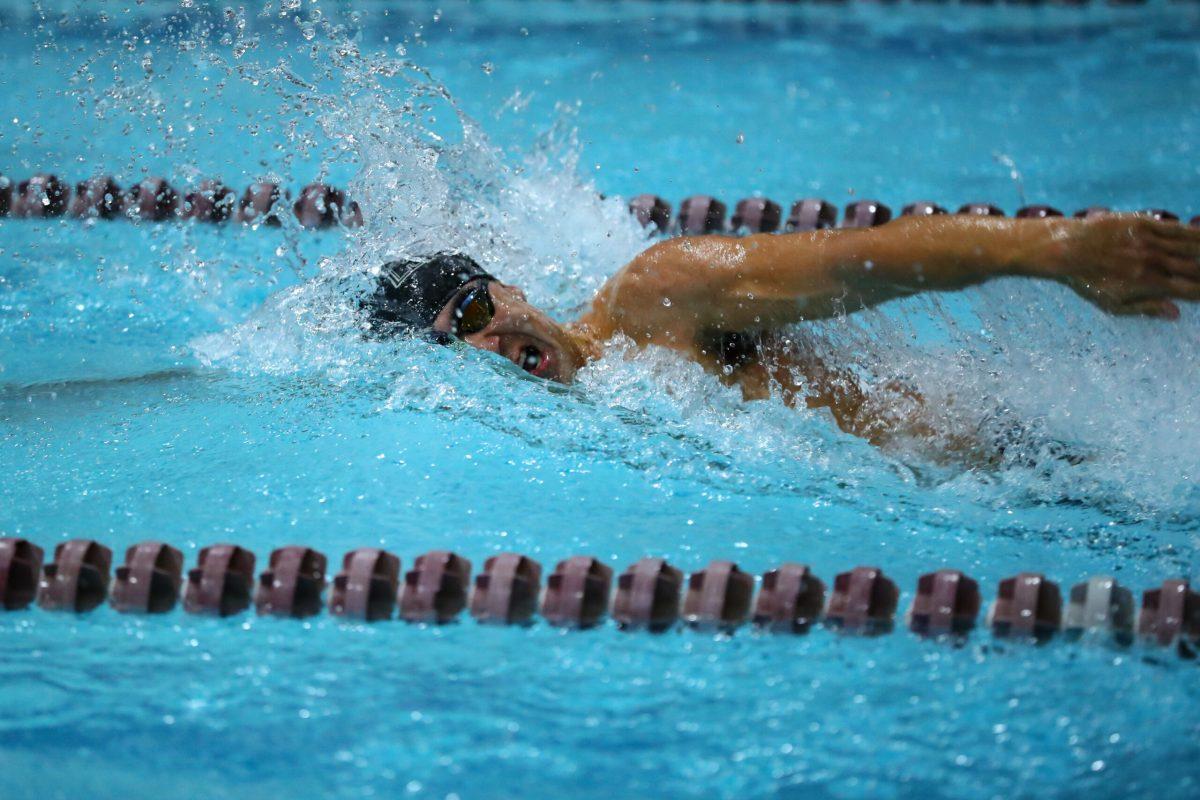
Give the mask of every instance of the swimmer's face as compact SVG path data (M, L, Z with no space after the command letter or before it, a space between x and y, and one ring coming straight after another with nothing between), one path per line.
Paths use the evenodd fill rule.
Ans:
M456 335L472 346L499 354L530 374L563 383L569 383L583 360L581 353L564 328L544 312L528 303L524 294L519 288L496 281L478 280L465 285L442 310L433 325L435 330ZM487 302L490 298L491 318L487 318Z

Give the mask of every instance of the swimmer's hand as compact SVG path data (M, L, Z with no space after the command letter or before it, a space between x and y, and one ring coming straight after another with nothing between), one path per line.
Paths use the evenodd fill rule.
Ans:
M1082 297L1109 313L1121 315L1140 315L1176 320L1181 312L1173 300L1200 301L1200 229L1132 214L1113 214L1084 220L1056 220L1051 230L1051 243L1045 250L1045 275L1066 284Z

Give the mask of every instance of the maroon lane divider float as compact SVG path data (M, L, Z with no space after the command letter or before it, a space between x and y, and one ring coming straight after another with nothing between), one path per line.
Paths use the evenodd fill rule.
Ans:
M876 567L857 567L851 571L842 573L835 577L832 594L824 615L826 623L849 632L871 635L891 632L898 601L899 592L895 583Z
M920 576L912 606L908 615L910 628L916 633L929 636L950 635L965 635L973 628L981 605L981 597L977 582L957 570L944 569Z
M126 613L167 613L175 608L181 588L184 559L182 553L172 546L160 542L148 541L127 548L125 564L117 568L111 592L111 603L118 611Z
M399 558L385 551L375 548L360 548L344 555L342 569L335 577L331 593L330 612L336 616L369 621L392 619L396 604L401 563Z
M683 613L684 618L688 625L699 630L713 630L731 632L749 620L754 593L754 577L740 570L735 563L728 561L713 561L704 569L691 574L689 578Z
M255 596L255 605L259 615L301 618L318 615L321 611L327 561L324 554L303 546L287 546L273 551L270 555L268 569L261 573Z
M432 551L416 558L413 570L407 572L400 598L400 617L408 622L443 624L454 620L467 605L470 584L471 562L449 551Z
M504 553L487 559L482 572L476 578L470 602L470 613L479 623L503 625L512 624L523 625L531 623L538 609L538 596L542 569L539 563L522 555L511 553Z
M807 565L790 563L764 573L757 599L754 614L754 625L774 632L803 634L807 632L820 618L825 605L825 584L813 574Z
M199 553L197 567L189 571L184 596L184 609L189 613L223 617L243 613L251 603L254 581L255 557L253 553L235 545L219 544L202 549Z
M1193 590L1186 579L1172 579L1164 582L1160 588L1144 591L1142 608L1138 623L1138 633L1161 646L1167 646L1177 642L1181 648L1189 644L1194 649L1200 638L1200 594Z
M41 548L23 539L5 538L0 540L0 603L6 611L15 611L24 609L33 603L37 595L42 568L44 552Z
M748 230L758 232L774 232L779 229L782 219L782 210L778 203L766 198L749 198L738 201L731 219L731 226L733 230Z
M788 232L821 230L836 227L838 214L836 207L827 201L820 199L803 199L793 203L785 228Z
M554 571L548 578L542 604L542 616L552 625L570 628L590 628L599 624L607 612L612 580L612 569L595 558L587 556L577 556L559 562Z
M1058 585L1038 573L1026 572L1000 581L996 601L989 614L989 623L994 634L999 637L1028 638L1043 640L1053 637L1060 629L1062 604Z
M678 620L680 608L680 598L683 576L679 570L669 565L664 559L647 557L642 559L629 567L618 579L617 591L612 610L612 615L619 627L625 630L645 629L654 632L661 632L674 626Z
M346 553L329 589L329 613L349 620L371 622L395 619L434 625L458 621L466 609L479 624L531 625L539 615L551 625L572 629L596 628L609 616L621 630L660 633L680 627L731 634L745 624L775 634L805 634L820 624L843 635L878 636L893 630L900 593L896 583L877 567L861 566L835 576L827 599L825 585L805 564L787 563L768 571L757 581L733 562L717 560L688 576L662 558L643 558L618 576L613 594L613 569L592 556L577 556L560 561L542 586L542 565L521 553L503 553L490 557L472 582L470 561L446 550L419 555L406 573L398 556L377 548L362 548ZM43 549L23 538L0 538L0 609L17 612L36 604L45 610L87 614L108 600L118 613L161 614L174 610L182 593L185 613L223 617L244 613L252 603L260 616L307 618L322 612L326 587L327 558L323 553L297 544L276 549L256 581L254 553L230 543L200 549L195 567L184 574L184 554L168 544L151 540L131 546L112 576L112 550L97 542L81 538L56 545L51 563L43 563ZM1071 587L1065 611L1058 584L1033 571L1001 579L985 621L994 638L1041 643L1060 635L1073 641L1086 636L1126 646L1139 639L1149 647L1172 648L1183 657L1194 658L1200 649L1200 595L1186 579L1171 579L1143 593L1140 614L1131 591L1108 576L1095 576ZM972 634L983 604L978 582L958 570L942 569L919 576L905 620L909 630L922 637L961 640Z
M109 548L90 540L73 540L58 544L54 551L54 560L43 567L38 589L38 603L43 609L82 612L90 611L101 605L107 597L110 580L112 553Z

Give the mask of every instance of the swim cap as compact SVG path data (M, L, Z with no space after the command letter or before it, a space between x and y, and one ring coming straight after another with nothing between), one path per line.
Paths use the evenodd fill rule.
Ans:
M369 314L373 332L386 335L406 330L430 329L443 308L465 284L481 279L494 280L475 260L461 253L439 253L425 260L397 260L384 263L375 292L363 300L362 306Z

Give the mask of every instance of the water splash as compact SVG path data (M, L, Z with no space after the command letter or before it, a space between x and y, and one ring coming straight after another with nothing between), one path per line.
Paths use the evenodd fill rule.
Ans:
M311 44L312 59L329 67L315 79L298 77L289 65L260 66L242 59L232 71L318 121L331 159L358 165L351 187L369 222L337 255L322 260L318 279L283 291L238 327L195 341L196 351L207 365L278 371L317 371L346 381L367 370L393 377L385 409L474 416L517 437L534 437L547 447L599 451L656 473L754 491L801 490L819 482L912 481L991 505L1077 503L1099 506L1115 516L1190 519L1200 513L1195 431L1198 326L1189 315L1179 324L1107 319L1055 287L1008 281L949 298L919 298L876 311L805 328L803 334L825 361L850 365L883 414L904 399L881 388L901 382L924 397L923 416L940 435L931 443L897 438L884 454L861 449L818 412L792 410L778 399L749 404L703 371L666 352L637 353L621 342L581 374L578 389L563 394L519 379L483 356L432 354L416 343L380 348L360 340L354 302L379 262L446 249L468 251L498 277L525 287L532 301L563 317L579 311L606 277L647 243L617 198L604 199L580 174L571 106L561 106L556 124L522 153L502 153L441 83L413 61L379 54L365 55L331 28L318 26L328 38ZM947 441L973 437L994 457L987 469L938 456ZM293 144L303 152L320 144L296 129Z

